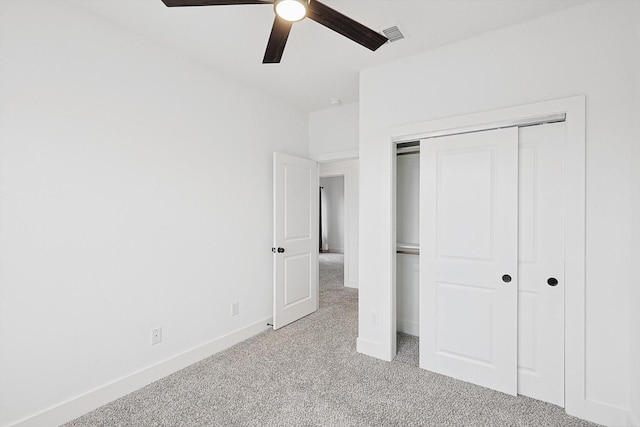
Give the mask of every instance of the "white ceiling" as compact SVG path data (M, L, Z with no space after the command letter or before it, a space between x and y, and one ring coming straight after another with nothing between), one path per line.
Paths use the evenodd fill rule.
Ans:
M74 0L81 8L181 52L208 65L217 71L277 97L305 111L314 111L330 107L329 98L339 98L344 103L358 101L358 72L364 69L515 24L582 3L588 0L321 0L327 5L377 31L393 25L399 25L407 39L382 46L378 51L373 52L308 19L294 24L280 64L261 64L273 21L273 8L269 5L248 5L168 8L159 0Z

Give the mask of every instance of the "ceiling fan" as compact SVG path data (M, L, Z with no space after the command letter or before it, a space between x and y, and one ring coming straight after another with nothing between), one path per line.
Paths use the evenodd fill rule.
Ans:
M287 40L293 23L301 20L307 17L373 51L377 50L381 46L388 41L387 37L363 25L316 0L161 0L167 7L196 6L212 6L254 4L268 4L274 6L275 14L275 19L262 63L279 63L282 57Z

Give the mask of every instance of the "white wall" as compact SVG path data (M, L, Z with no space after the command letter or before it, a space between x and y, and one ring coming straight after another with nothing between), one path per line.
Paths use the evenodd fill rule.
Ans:
M345 233L344 246L344 270L345 277L344 282L346 287L358 288L359 280L359 162L356 158L355 160L348 160L320 163L319 168L319 173L320 177L338 176L344 176L344 185L346 192L344 196Z
M630 260L635 269L630 276L635 279L631 286L632 294L630 299L632 317L631 322L631 355L630 359L632 364L630 381L631 385L631 419L628 424L640 426L640 311L637 307L640 307L640 221L636 220L640 217L640 166L640 112L640 49L635 49L634 87L635 123L636 127L633 163L636 172L635 183L635 189L632 188L634 207L632 218L637 218L634 222L636 232L631 231L632 240L635 244L635 260ZM640 46L640 25L636 25L635 46ZM635 15L640 21L640 2L635 2Z
M67 1L1 1L0 42L0 195L0 343L0 425L8 425L70 400L55 417L31 419L38 425L56 425L79 410L73 399L86 393L98 393L108 383L123 384L128 376L211 342L227 342L236 331L261 330L272 312L272 163L273 150L308 156L308 116L142 38L89 15ZM151 347L151 329L163 327L163 343ZM231 318L231 303L239 301L240 315ZM114 397L127 388L110 387Z
M634 29L640 24L634 3L623 1L596 1L535 20L362 72L360 91L361 210L367 214L361 216L361 279L359 327L359 350L381 357L389 351L391 295L389 290L393 264L388 252L379 250L380 244L390 248L392 236L392 156L390 144L376 137L390 127L582 94L586 94L587 109L586 210L586 332L585 409L581 416L612 423L627 413L631 405L631 333L637 333L637 326L631 327L631 287L637 283L638 246L632 240L638 222L632 211L632 201L637 193L638 161L633 159L635 108L632 89L633 57L637 49Z
M319 180L322 187L323 201L325 204L327 217L325 222L327 226L326 234L327 238L322 244L328 244L328 249L332 252L344 253L345 232L344 213L344 176L337 176L335 177L324 177Z
M351 103L314 112L309 114L309 154L312 159L320 161L353 158L358 158L358 103Z

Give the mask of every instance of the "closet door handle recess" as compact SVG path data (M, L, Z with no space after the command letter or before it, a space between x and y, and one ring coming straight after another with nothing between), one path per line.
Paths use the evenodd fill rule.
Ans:
M558 280L556 278L550 277L547 281L547 283L548 285L553 287L557 285L558 284Z
M510 275L506 274L502 276L502 280L504 283L508 283L511 282L512 279Z
M272 252L274 253L278 252L276 253L284 253L285 251L285 249L281 247L275 248L276 247L272 247Z

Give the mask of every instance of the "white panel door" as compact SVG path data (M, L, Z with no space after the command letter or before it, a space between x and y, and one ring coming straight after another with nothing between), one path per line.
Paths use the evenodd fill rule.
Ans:
M420 223L420 367L459 379L515 395L517 390L517 322L518 144L518 128L504 129L421 140Z
M564 270L563 219L564 139L565 123L557 123L521 128L519 140L519 213L518 346L518 393L564 407Z
M280 153L274 153L274 245L273 249L274 277L274 290L273 328L278 329L317 310L319 298L318 277L318 209L319 191L317 162Z

